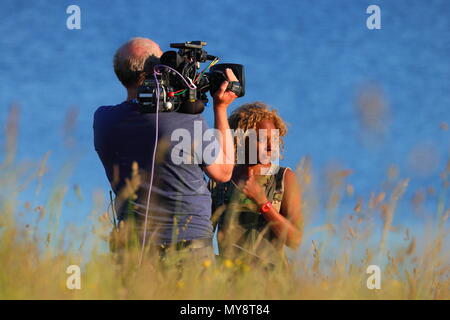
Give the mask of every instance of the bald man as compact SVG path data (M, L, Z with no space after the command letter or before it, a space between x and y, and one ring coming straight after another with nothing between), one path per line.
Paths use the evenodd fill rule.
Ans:
M220 156L212 163L186 164L175 164L171 157L172 149L180 141L171 141L171 134L177 129L184 129L194 137L194 122L201 123L203 133L208 127L202 116L175 112L159 112L158 117L158 142L149 209L147 216L147 228L144 232L147 207L147 199L150 188L150 174L153 163L153 152L155 145L156 113L141 114L136 99L137 89L143 79L143 71L152 72L154 65L158 63L162 53L159 45L149 39L135 37L120 47L114 55L114 70L117 77L126 89L127 97L125 101L115 106L103 106L97 109L94 116L94 140L95 148L105 169L107 177L116 196L116 205L119 221L124 221L121 225L127 225L131 220L137 225L139 244L144 242L162 254L170 246L180 250L187 250L199 260L213 258L211 211L211 197L205 180L204 173L217 182L224 182L230 180L234 165L220 159L234 159L234 149L227 118L227 108L237 96L230 91L226 91L226 80L213 98L215 126L222 134L218 141L220 145ZM229 81L238 81L232 72L226 70ZM193 144L201 142L192 140Z

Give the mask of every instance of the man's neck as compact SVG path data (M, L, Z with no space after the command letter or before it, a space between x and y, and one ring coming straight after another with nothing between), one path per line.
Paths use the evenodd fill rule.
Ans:
M137 98L137 88L132 87L134 88L127 88L127 101L130 101Z

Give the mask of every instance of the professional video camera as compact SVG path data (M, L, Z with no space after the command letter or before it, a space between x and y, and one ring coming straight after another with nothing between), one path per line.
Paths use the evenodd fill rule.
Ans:
M178 52L172 51L168 51L163 54L160 59L160 64L155 65L153 72L147 73L142 85L138 88L137 95L137 99L142 113L167 112L173 111L191 114L199 114L204 110L204 106L208 100L206 94L209 90L212 97L226 79L225 72L225 68L230 68L239 80L239 82L229 82L227 89L233 91L239 98L245 95L245 82L244 69L243 65L237 64L217 64L219 58L208 54L203 48L207 42L197 41L192 41L183 43L173 43L169 46L180 50ZM212 61L199 73L200 64L208 61Z

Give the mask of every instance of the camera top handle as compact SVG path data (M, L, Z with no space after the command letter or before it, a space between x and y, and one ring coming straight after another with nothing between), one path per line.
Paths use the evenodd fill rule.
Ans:
M171 43L170 46L171 48L184 49L200 49L204 48L202 47L207 45L207 43L202 41L188 41L190 42L178 43Z
M196 61L202 63L207 61L208 60L212 60L216 59L216 56L210 55L202 48L207 45L207 43L203 41L188 41L190 42L178 43L171 43L169 47L174 48L181 50L181 55L187 55L192 57L196 59Z

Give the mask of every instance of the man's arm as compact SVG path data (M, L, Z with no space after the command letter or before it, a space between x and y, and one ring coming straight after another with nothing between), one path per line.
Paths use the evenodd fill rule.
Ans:
M220 147L220 151L214 163L207 166L204 169L208 176L216 182L226 182L230 180L234 166L234 161L235 159L233 139L228 122L227 111L228 106L238 97L231 91L226 91L228 81L225 81L214 96L214 109L215 127L221 134L217 137ZM239 81L230 69L226 69L225 73L229 81Z

